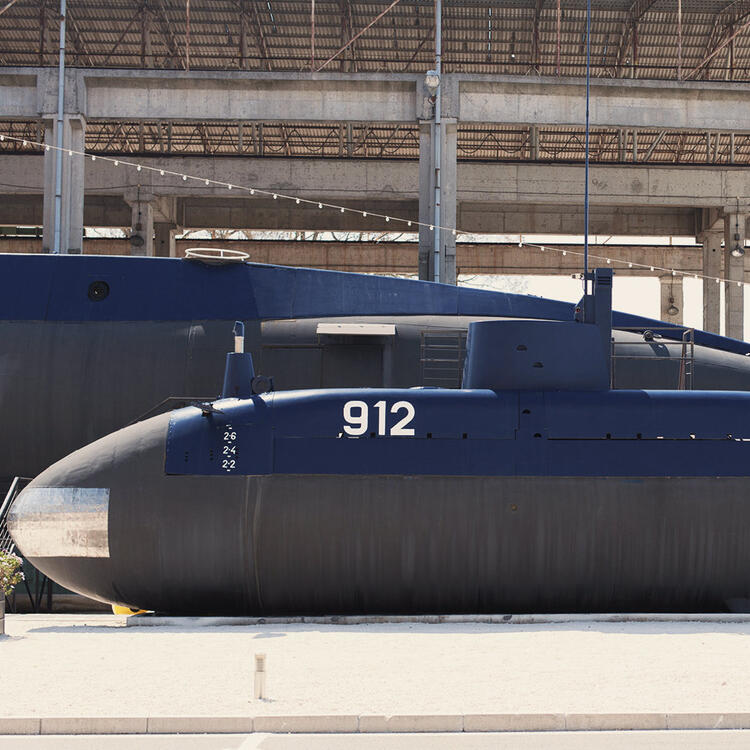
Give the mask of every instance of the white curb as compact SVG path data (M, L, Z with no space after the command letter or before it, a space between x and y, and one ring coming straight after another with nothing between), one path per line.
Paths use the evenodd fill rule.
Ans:
M34 718L16 717L0 718L0 735L27 735L186 734L317 733L343 734L400 732L405 733L429 732L433 733L640 730L677 730L750 729L750 713L683 713L559 714L396 715L392 716L371 715L271 716L253 717L50 717Z

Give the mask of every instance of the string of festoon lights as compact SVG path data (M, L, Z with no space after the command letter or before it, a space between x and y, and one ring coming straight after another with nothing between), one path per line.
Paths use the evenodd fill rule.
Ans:
M325 209L382 219L387 223L393 222L408 227L424 227L431 231L439 230L447 232L454 236L473 234L464 230L370 211L260 188L247 186L171 170L118 157L107 156L74 149L62 148L30 139L0 133L0 142L7 141L19 143L24 147L33 146L48 151L61 151L70 157L79 156L89 159L93 162L108 163L116 167L122 167L140 172L157 173L161 176L177 177L186 182L193 182L215 187L262 196L270 197L275 200L290 201L298 205L316 206L321 210ZM699 280L743 286L746 282L650 264L646 264L610 256L589 253L589 258L616 267L641 270L685 278L691 277ZM583 258L584 253L570 248L524 241L522 235L518 242L518 247L535 249L542 253L553 252L563 256L571 255ZM672 246L664 246L665 250Z
M674 277L693 278L697 280L712 281L718 284L722 283L743 286L746 282L692 272L650 264L646 264L607 256L596 255L589 252L589 259L605 261L607 265L617 266L617 264L630 269L641 269L660 274L664 273ZM564 256L568 254L583 257L583 252L570 249L550 246L527 242L522 239L518 242L518 247L525 247L536 248L542 252L549 251L557 252ZM675 246L654 246L660 249L668 249Z

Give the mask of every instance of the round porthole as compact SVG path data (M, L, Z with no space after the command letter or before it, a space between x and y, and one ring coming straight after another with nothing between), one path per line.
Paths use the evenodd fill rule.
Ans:
M109 294L110 289L108 284L104 281L99 280L91 283L88 288L88 296L91 301L103 301Z

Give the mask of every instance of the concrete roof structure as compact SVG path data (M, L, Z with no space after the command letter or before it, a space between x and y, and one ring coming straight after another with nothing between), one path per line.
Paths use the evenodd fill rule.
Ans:
M430 223L477 233L583 233L584 86L587 6L583 0L444 0L439 20L432 0L228 0L68 1L63 112L57 112L59 9L51 0L12 0L0 9L0 134L11 136L0 142L0 225L44 224L43 249L53 248L56 157L40 144L55 146L60 115L64 148L74 153L62 161L60 250L80 253L84 225L130 225L134 252L175 252L174 235L178 227L231 227L253 229L385 230L382 220L226 194L216 187L92 162L79 154L124 156L155 167L420 220L420 276L431 278L438 256L447 281L455 278L456 238L442 231L436 246ZM591 43L592 233L693 236L704 242L704 274L744 280L744 259L730 258L729 248L745 241L750 192L750 0L593 0ZM433 103L424 86L424 72L434 66L436 25L442 28L441 125L436 129ZM730 284L725 313L729 334L742 337L743 288ZM719 294L707 284L705 328L719 330ZM439 223L436 217L434 178L439 151L442 188Z
M67 13L71 37L68 65L93 68L152 68L168 70L228 70L364 72L422 72L431 66L435 56L433 0L316 0L315 4L307 0L204 0L200 3L177 0L95 2L90 0L70 0ZM750 43L744 33L730 39L746 22L750 8L746 0L681 0L681 18L675 0L592 0L592 61L594 78L745 80L750 79ZM585 64L586 1L580 0L445 0L443 14L443 72L500 75L583 76ZM56 64L58 40L57 4L49 0L18 0L0 18L0 36L5 40L0 61L3 65L43 66ZM367 32L348 42L365 27Z
M166 0L146 3L126 0L110 3L70 0L67 11L69 35L66 64L81 69L125 68L166 71L247 71L321 73L422 73L435 63L433 0L293 2L222 0L194 3ZM750 81L750 3L745 0L681 0L679 14L674 0L594 0L592 7L591 71L595 80ZM585 75L585 1L576 0L445 0L443 11L443 73L467 75L573 78ZM341 133L340 123L327 116L315 121L262 121L262 135L250 131L239 137L231 117L210 117L144 119L135 117L89 119L86 142L88 149L140 153L157 149L177 153L218 154L240 150L261 149L267 155L322 156L365 158L416 158L419 147L416 124L388 126L372 117ZM683 163L749 163L750 133L729 134L739 128L727 122L710 133L697 122L687 127L672 123L640 129L635 136L612 126L598 126L593 133L592 158L597 162L638 160ZM583 159L581 123L541 122L538 132L490 119L460 126L458 134L458 159L466 159L571 161ZM49 0L16 0L0 17L0 66L41 67L56 65L59 39L57 5ZM32 134L39 125L33 118L14 122L13 133Z

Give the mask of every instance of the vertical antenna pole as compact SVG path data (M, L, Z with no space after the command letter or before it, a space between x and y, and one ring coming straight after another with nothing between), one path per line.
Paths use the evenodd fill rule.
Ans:
M682 0L677 0L677 14L678 36L678 58L677 79L682 80Z
M587 22L586 45L586 103L585 126L585 181L584 206L584 294L588 294L588 281L589 267L588 263L589 247L589 157L590 135L590 50L591 28L591 0L587 0Z
M190 71L190 45L191 37L190 14L190 0L186 0L186 23L185 46L185 67L186 71Z
M556 48L556 73L558 77L561 75L561 0L557 0L556 30L557 31Z
M53 253L57 254L61 253L62 190L62 155L63 141L64 107L65 61L66 11L66 0L60 0L60 30L58 76L57 124L55 166L55 192Z
M435 69L440 83L435 93L434 116L434 178L435 182L434 203L434 237L433 280L439 283L441 279L441 232L440 228L441 218L441 158L442 154L441 121L441 89L442 85L441 76L442 30L442 0L435 0Z

